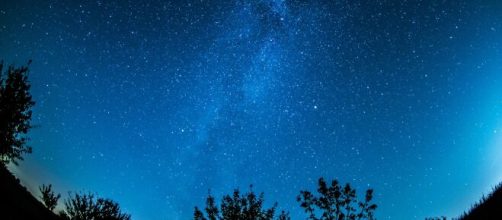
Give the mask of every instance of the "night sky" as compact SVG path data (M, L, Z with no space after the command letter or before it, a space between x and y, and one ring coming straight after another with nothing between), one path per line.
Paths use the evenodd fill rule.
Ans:
M279 208L288 210L294 220L306 218L295 199L301 189L315 190L317 178L322 177L353 183L361 196L366 188L374 188L378 219L422 219L428 216L458 216L502 179L502 1L396 1L392 0L366 1L341 0L319 1L286 0L170 1L46 1L0 0L0 58L7 64L23 65L32 58L30 77L35 105L30 135L33 152L17 167L10 167L33 192L42 183L52 183L56 191L66 195L68 191L90 191L117 201L135 219L191 219L194 206L203 206L209 189L218 198L238 187L245 192L251 183L255 192L264 192L267 207L278 201Z

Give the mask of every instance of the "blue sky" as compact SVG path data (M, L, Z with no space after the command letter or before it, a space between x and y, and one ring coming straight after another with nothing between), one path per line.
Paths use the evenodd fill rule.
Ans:
M251 183L256 191L264 192L267 203L279 202L279 208L289 210L294 220L305 217L294 198L301 189L314 190L318 177L349 182L362 192L369 187L374 188L378 219L422 219L428 216L457 216L501 180L502 130L502 5L496 1L462 1L448 2L426 1L317 1L88 1L84 2L38 1L21 1L0 3L0 56L6 63L23 64L32 59L30 79L35 102L33 123L38 126L29 133L34 151L17 167L11 167L32 189L43 183L52 183L57 191L90 191L115 200L136 219L189 219L195 205L202 206L209 188L218 197L237 187L244 189Z

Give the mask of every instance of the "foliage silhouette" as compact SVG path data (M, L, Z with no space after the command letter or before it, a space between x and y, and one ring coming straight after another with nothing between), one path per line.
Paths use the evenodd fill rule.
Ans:
M462 214L459 219L462 220L485 219L502 219L502 211L501 207L502 203L502 182L500 184L494 187L492 191L487 197L483 196L478 203L474 204L470 210L466 213Z
M98 198L93 194L89 193L85 194L73 194L69 193L69 197L65 202L65 210L59 213L60 216L66 219L77 220L129 220L131 215L122 213L118 204L110 199Z
M3 61L0 61L0 178L2 183L0 189L1 200L0 201L0 213L2 213L2 219L52 219L101 220L130 220L130 215L121 212L119 205L110 199L96 198L93 194L71 195L65 202L66 209L59 212L59 216L52 212L55 208L61 196L60 194L55 194L52 190L52 185L43 185L39 187L43 204L39 201L21 185L19 179L15 178L7 168L7 164L11 162L18 166L18 160L23 160L23 153L32 153L32 148L27 145L28 137L26 136L28 132L32 127L30 122L32 115L32 108L35 104L29 91L31 86L28 80L29 65L31 64L31 59L26 66L16 67L10 66L4 71L4 66Z
M317 196L308 191L301 191L297 198L297 200L308 215L308 219L315 220L359 220L364 219L371 220L375 219L374 215L377 205L371 203L373 196L373 190L368 188L364 200L358 202L356 195L356 191L348 184L341 186L337 180L333 180L329 187L323 178L320 178L318 182L318 190L319 196Z
M41 193L42 194L40 198L41 198L44 204L49 210L53 211L54 209L57 205L57 203L61 196L60 194L55 195L55 194L52 190L52 186L50 183L47 187L44 183L43 185L39 187L39 189Z
M17 68L10 65L4 73L3 69L3 60L0 64L0 162L4 164L11 162L17 165L17 160L23 160L22 153L31 153L32 149L26 145L28 138L25 136L31 127L30 121L32 114L31 108L35 104L29 91L30 89L30 84L28 81L28 67L31 62L30 60L27 65Z
M282 211L276 218L275 215L277 204L276 202L270 209L263 209L263 193L261 193L257 196L252 190L252 185L248 193L241 195L238 189L234 189L233 195L226 195L222 198L220 208L217 207L214 197L209 194L206 201L206 208L205 208L207 219L203 212L196 207L194 211L194 219L197 220L270 220L274 219L283 220L290 220L288 213Z

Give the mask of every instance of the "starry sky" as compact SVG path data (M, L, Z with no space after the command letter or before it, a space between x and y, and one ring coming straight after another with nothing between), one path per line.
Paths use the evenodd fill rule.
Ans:
M52 183L56 191L66 195L66 191L90 191L115 200L135 219L191 219L194 206L203 206L209 188L217 198L238 187L245 191L250 183L256 192L264 192L267 205L279 202L279 208L288 210L294 220L306 218L295 199L301 189L315 190L318 177L349 182L362 192L369 187L375 189L375 201L379 206L376 215L379 219L422 219L428 216L457 216L502 179L502 2L497 0L457 1L331 0L327 1L273 0L121 1L117 0L59 1L1 0L0 5L0 58L7 64L23 65L32 58L30 77L35 102L30 143L34 150L18 167L10 167L33 192L42 183Z

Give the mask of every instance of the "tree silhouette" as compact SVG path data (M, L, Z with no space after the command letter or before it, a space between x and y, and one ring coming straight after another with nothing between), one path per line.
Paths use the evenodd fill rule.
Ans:
M426 220L447 220L447 217L446 216L442 216L440 217L428 217L424 219Z
M55 195L55 194L52 190L52 186L50 183L47 187L44 183L43 185L39 187L39 189L41 193L42 194L40 198L41 198L44 204L49 210L53 211L54 209L57 205L57 203L61 196L60 194Z
M31 153L32 149L26 145L27 139L26 134L31 127L30 121L32 113L31 107L35 104L29 91L30 87L27 76L28 74L28 67L31 62L30 60L27 65L17 68L10 65L4 73L3 68L3 60L0 64L0 163L5 164L9 162L12 162L17 165L17 160L23 160L22 153Z
M76 194L72 195L70 192L69 197L65 202L65 211L59 212L60 216L67 219L76 220L130 220L130 215L121 212L119 205L115 202L109 199L99 198L95 198L95 195L90 193L84 194Z
M358 202L356 195L356 191L348 184L341 186L337 180L333 180L329 187L323 178L320 178L318 182L318 190L319 196L317 196L308 191L300 191L300 195L298 195L297 200L308 215L308 219L315 220L360 220L364 219L371 220L375 219L374 215L377 205L371 203L373 196L373 190L368 188L364 200Z
M263 209L263 193L261 193L257 196L252 190L252 185L249 192L243 195L241 195L238 189L234 189L233 195L226 195L222 198L220 208L217 207L214 197L209 194L206 201L206 208L205 208L207 219L203 212L196 207L194 213L194 220L271 220L275 219L282 220L290 220L288 213L282 211L276 218L275 215L277 204L276 202L270 209Z

